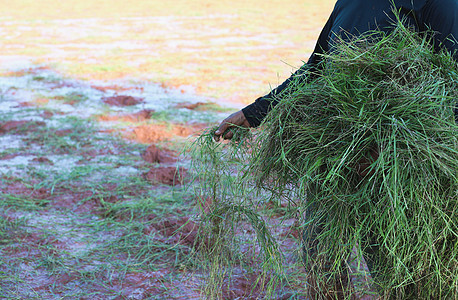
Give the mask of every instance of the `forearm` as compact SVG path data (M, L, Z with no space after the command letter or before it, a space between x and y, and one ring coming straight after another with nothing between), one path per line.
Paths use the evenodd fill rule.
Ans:
M458 1L454 0L430 0L423 10L421 16L423 24L426 28L422 29L429 29L435 32L433 36L436 49L440 47L444 48L451 53L456 61L458 61Z

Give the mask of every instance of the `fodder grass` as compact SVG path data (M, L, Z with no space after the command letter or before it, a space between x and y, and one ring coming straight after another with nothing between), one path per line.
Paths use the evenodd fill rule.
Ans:
M253 243L257 245L256 257L262 267L261 281L268 282L259 294L263 297L274 297L272 287L282 280L287 280L283 267L284 253L280 253L276 239L258 208L265 198L286 199L293 203L304 225L304 263L309 276L308 289L311 295L350 298L355 292L348 266L355 250L360 254L357 263L361 264L364 255L373 279L372 286L383 298L410 299L452 299L458 296L458 129L453 111L458 97L458 65L449 52L433 49L431 35L420 35L399 22L391 33L371 32L350 41L339 41L330 55L323 56L320 74L305 74L293 81L288 90L279 95L279 104L271 110L255 136L242 138L228 145L211 143L211 131L196 141L194 165L200 185L198 192L201 198L212 197L214 205L210 213L202 214L202 221L210 226L201 232L204 239L214 239L210 247L198 250L210 277L207 294L213 298L221 298L220 288L224 281L226 266L247 263L246 256L233 254L243 252L235 245L241 245L236 236L241 224L251 224L256 234ZM331 292L338 285L340 293Z

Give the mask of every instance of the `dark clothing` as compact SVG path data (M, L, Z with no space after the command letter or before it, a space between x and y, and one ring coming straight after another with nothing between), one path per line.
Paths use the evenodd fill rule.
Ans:
M339 36L344 39L372 30L379 30L389 33L396 22L396 17L392 10L392 1L388 0L338 0L330 17L319 36L316 46L308 62L283 83L267 95L259 98L253 103L241 110L252 127L257 127L272 107L278 103L274 96L280 93L286 88L293 78L301 75L307 70L314 71L321 58L318 54L329 53ZM430 29L438 33L433 36L434 48L444 47L453 54L454 58L458 61L458 23L458 0L395 0L396 9L400 12L400 17L405 18L408 24L415 27L420 32Z

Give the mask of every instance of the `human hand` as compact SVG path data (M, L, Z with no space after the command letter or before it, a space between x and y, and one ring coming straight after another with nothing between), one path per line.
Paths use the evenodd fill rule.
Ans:
M242 110L239 111L232 114L222 121L218 128L214 133L214 140L218 142L222 136L224 140L225 139L231 139L233 136L233 132L229 131L228 133L227 130L233 127L244 127L249 128L251 127L244 114Z

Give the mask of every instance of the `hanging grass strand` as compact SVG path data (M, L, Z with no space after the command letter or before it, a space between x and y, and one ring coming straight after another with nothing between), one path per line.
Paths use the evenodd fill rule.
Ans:
M350 266L366 264L370 267L371 285L383 299L456 299L458 295L458 128L455 122L454 110L458 97L458 64L447 51L436 52L428 39L431 35L420 35L399 23L391 33L372 32L349 41L338 42L331 54L323 56L320 75L307 83L299 78L278 96L279 103L266 117L258 134L227 145L204 144L202 139L199 148L209 160L201 159L196 171L201 175L201 193L221 199L207 223L212 224L211 218L218 218L220 242L209 261L218 263L222 271L224 265L241 264L241 260L227 254L237 243L235 226L246 221L255 229L260 255L265 262L265 277L285 278L282 268L282 256L269 227L259 215L259 194L288 200L295 205L303 223L304 261L309 280L309 290L320 297L328 296L349 299L359 292L352 280ZM217 287L207 294L218 299ZM341 293L328 293L337 286ZM251 188L254 182L258 190Z
M436 53L425 38L399 24L391 34L373 33L356 39L339 43L332 54L324 56L322 76L299 89L292 89L279 96L280 102L265 119L258 141L259 148L252 161L251 171L260 187L279 192L291 183L303 182L307 187L303 195L307 200L309 215L308 226L315 228L305 232L305 243L313 244L317 253L307 254L306 260L320 287L329 286L329 282L347 272L345 264L353 247L360 246L366 256L380 293L386 298L409 299L443 299L457 297L458 260L457 235L458 214L456 209L458 201L458 129L453 111L458 97L458 67L451 55L445 52ZM349 297L353 291L349 287L345 294ZM312 231L319 231L315 235L307 236ZM277 183L274 188L269 184L273 181Z

